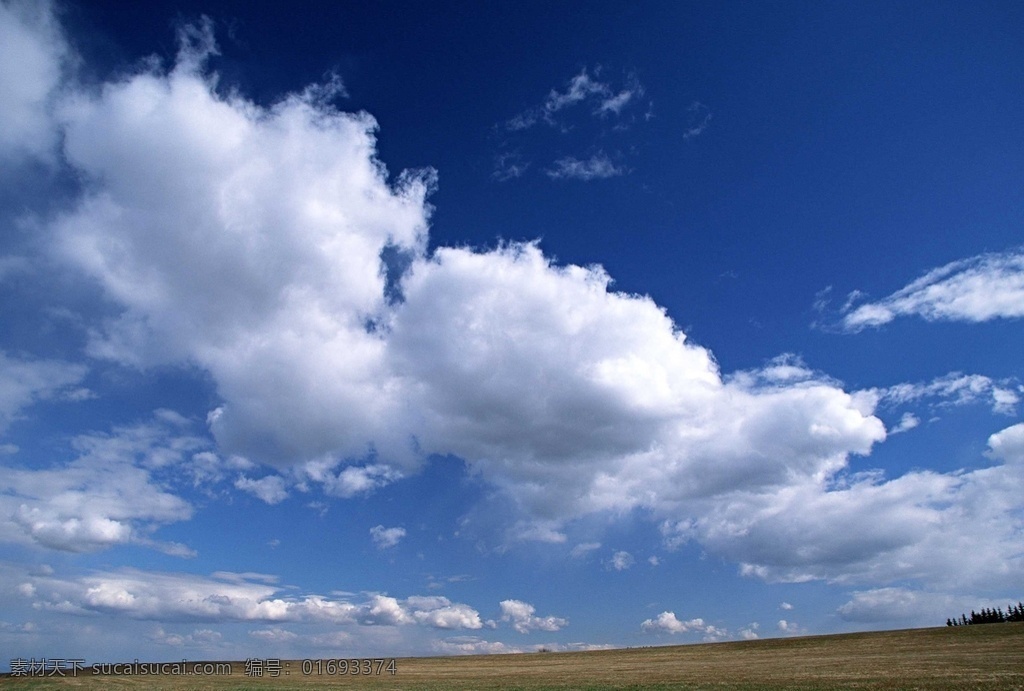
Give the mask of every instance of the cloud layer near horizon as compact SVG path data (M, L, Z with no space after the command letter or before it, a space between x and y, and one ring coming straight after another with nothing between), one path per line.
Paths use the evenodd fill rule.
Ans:
M292 483L313 481L341 497L372 490L419 468L431 454L454 454L509 499L535 538L564 542L566 522L598 512L650 511L661 523L669 546L694 538L761 577L780 580L943 578L928 550L941 524L943 540L980 538L991 556L1020 535L1013 494L972 514L978 491L1019 480L1017 451L999 451L1002 465L965 475L920 472L889 480L876 474L844 476L850 454L866 454L886 436L873 392L852 392L789 356L755 370L722 375L709 349L690 343L664 310L647 297L616 292L602 267L557 266L534 244L426 250L433 172L405 173L392 182L376 156L375 121L367 114L340 113L326 101L338 88L311 88L266 107L222 91L204 65L216 48L209 23L183 29L177 63L168 71L152 66L90 91L69 86L63 95L25 95L24 106L44 113L63 142L64 162L85 182L77 203L48 224L57 259L98 283L119 315L91 329L88 354L132 367L187 363L209 373L223 404L210 412L209 424L221 454L271 465ZM46 24L21 23L58 64L67 50ZM284 500L285 481L241 479L235 485L272 501ZM126 508L125 524L183 520L188 507L174 505L164 515ZM129 535L102 523L95 539L116 545ZM1016 447L1017 427L993 438L992 449ZM405 257L409 266L396 278L388 253ZM49 388L76 380L70 370Z

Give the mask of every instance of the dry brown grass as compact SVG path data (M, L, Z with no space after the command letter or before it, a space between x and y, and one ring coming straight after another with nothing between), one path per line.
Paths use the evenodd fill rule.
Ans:
M399 658L395 676L301 676L301 663L291 662L289 676L245 678L243 663L233 663L233 675L218 677L104 677L82 676L60 680L3 678L0 685L13 689L166 689L176 691L208 689L228 690L255 689L340 689L344 688L441 690L448 689L666 689L930 689L1024 689L1024 623L953 627L607 651L431 658Z

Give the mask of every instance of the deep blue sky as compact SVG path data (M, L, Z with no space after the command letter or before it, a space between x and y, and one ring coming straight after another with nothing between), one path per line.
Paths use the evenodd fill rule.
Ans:
M948 615L1021 597L1024 428L1019 424L1021 320L1024 315L1022 8L1015 3L302 3L3 3L0 7L0 181L0 539L3 543L0 640L13 657L85 657L90 661L487 652L656 644L942 624Z

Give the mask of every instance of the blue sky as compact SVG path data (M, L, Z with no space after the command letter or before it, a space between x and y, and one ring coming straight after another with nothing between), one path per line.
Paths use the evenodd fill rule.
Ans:
M308 3L292 9L270 3L6 3L0 4L0 597L4 657L122 660L289 658L589 649L936 625L952 614L1021 598L1024 558L1024 435L1020 349L1024 297L1021 7L1011 3L641 3Z

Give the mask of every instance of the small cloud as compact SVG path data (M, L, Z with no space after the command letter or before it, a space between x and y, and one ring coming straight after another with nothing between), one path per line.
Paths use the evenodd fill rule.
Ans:
M271 475L258 479L251 479L245 476L239 477L233 485L238 489L250 493L271 506L279 503L288 497L284 480L281 476Z
M393 547L399 543L406 535L406 530L401 527L386 528L382 525L377 525L370 529L370 534L378 549L382 550Z
M504 152L495 157L495 168L492 175L495 179L502 182L520 177L527 171L530 166L529 162L523 159L522 154L518 151Z
M660 559L656 556L652 555L647 560L650 565L655 567L660 565Z
M641 628L644 632L651 633L664 633L675 634L693 631L698 631L702 632L707 628L702 618L696 618L685 621L680 621L672 611L665 611L655 618L646 620L641 624Z
M540 617L534 615L535 609L533 605L522 601L510 599L501 602L500 607L502 611L502 621L510 622L515 630L520 633L527 633L532 630L538 630L552 632L560 630L569 623L566 619L552 616Z
M905 432L917 427L920 423L920 419L911 413L908 412L903 414L902 418L893 428L889 430L888 434L893 435Z
M633 566L635 562L634 558L628 551L616 551L608 563L609 569L613 569L617 571L622 571L627 570Z
M759 627L758 622L753 622L746 627L740 629L739 634L742 639L747 640L754 640L759 638L757 631Z
M789 603L784 601L779 606L780 609L785 610L791 610L794 608L792 604Z
M546 171L549 177L556 179L576 179L586 181L597 179L604 179L623 175L627 172L625 168L615 165L605 153L598 152L586 160L581 160L569 155L554 162L553 167Z
M712 118L712 114L709 108L700 102L694 101L687 110L687 122L683 136L683 140L689 140L702 134L708 126Z
M795 622L782 619L777 622L777 627L778 631L785 635L790 636L802 635L806 632Z

